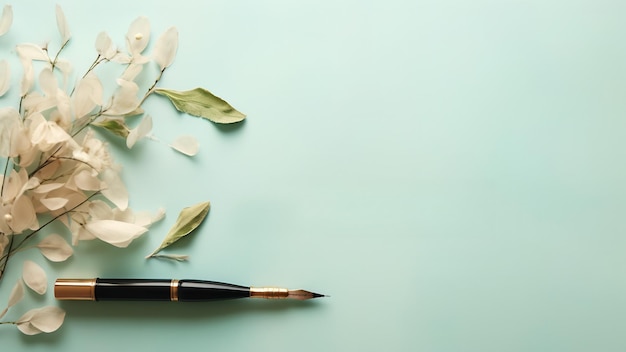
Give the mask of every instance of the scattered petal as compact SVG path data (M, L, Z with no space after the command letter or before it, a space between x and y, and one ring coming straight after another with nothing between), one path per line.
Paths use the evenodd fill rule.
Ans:
M189 156L193 156L197 154L199 149L199 145L197 139L190 135L183 135L174 140L170 146L177 151L184 154Z
M32 261L26 260L23 267L23 279L27 286L37 293L42 295L46 292L47 288L47 277L45 272L39 265Z
M51 234L43 239L37 246L40 250L42 254L49 260L56 262L60 262L64 261L69 258L74 253L72 248L63 237L57 234Z
M68 41L69 40L71 35L67 21L65 16L61 7L57 4L56 7L56 18L58 29L62 37L64 43Z
M113 220L97 220L86 224L85 229L98 238L103 241L118 247L123 248L127 247L133 240L147 231L147 228L130 223Z
M0 36L1 36L7 33L10 28L11 24L12 24L13 18L12 6L10 5L5 5L3 9L2 14L0 17Z
M10 69L8 61L4 60L0 60L0 96L4 95L8 90L10 86Z
M132 148L136 142L140 139L144 137L151 131L153 126L152 119L150 115L146 115L141 121L138 126L133 129L131 129L128 135L126 142L128 148Z
M134 213L134 223L139 226L148 227L157 222L161 220L165 217L165 208L158 208L155 214L151 214L146 211Z
M42 332L49 333L57 330L63 323L66 314L64 310L58 307L52 306L47 306L45 307L31 310L25 313L17 322L17 326L19 330L28 335L33 335Z
M175 57L178 45L178 30L174 27L170 27L159 37L155 45L153 52L153 57L154 61L158 64L161 70L163 70L171 65Z

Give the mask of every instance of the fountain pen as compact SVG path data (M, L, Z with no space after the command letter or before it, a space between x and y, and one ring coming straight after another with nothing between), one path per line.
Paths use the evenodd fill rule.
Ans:
M60 300L120 301L206 301L226 299L249 298L282 299L289 299L304 300L326 296L303 290L289 290L284 288L268 287L250 287L212 281L196 280L154 279L107 279L103 278L81 279L66 279L60 278L55 281L54 291L55 299Z

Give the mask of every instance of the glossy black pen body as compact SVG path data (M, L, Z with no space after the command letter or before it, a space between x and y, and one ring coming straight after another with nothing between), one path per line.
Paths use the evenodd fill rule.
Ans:
M56 299L63 300L112 301L182 301L190 302L245 298L290 299L303 300L325 296L323 295L303 290L289 290L284 288L270 287L250 287L220 282L201 280L153 279L118 279L94 278L92 279L56 279L54 290Z

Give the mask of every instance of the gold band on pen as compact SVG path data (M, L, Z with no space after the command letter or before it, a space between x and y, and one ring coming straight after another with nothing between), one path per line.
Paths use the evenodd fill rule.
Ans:
M277 299L287 298L289 295L289 290L284 288L268 287L250 287L250 297L253 298Z
M56 299L61 300L96 300L95 293L96 279L57 279L54 288L54 294Z
M175 279L172 279L170 285L170 297L171 301L178 301L179 297L178 296L178 292L179 280Z

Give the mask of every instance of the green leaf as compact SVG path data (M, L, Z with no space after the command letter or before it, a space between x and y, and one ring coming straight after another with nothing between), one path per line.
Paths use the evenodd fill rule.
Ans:
M91 123L96 126L101 127L116 135L126 138L129 133L129 129L123 121L117 120L106 120L104 121Z
M191 115L205 118L213 122L223 124L227 124L239 122L245 119L246 115L233 108L230 104L203 88L196 88L192 90L184 91L180 91L158 88L153 91L160 95L166 96L179 111L187 113Z
M210 202L206 202L200 203L183 209L180 213L176 222L170 230L159 247L145 258L155 257L158 252L174 243L190 233L198 227L206 217L210 207Z

